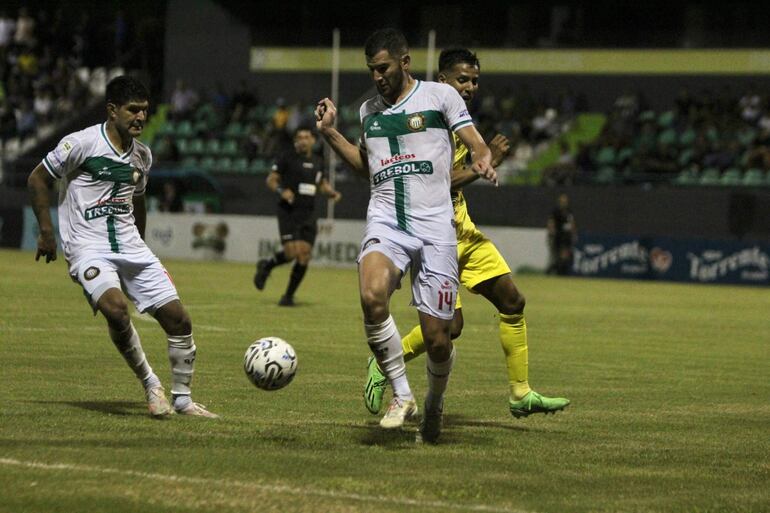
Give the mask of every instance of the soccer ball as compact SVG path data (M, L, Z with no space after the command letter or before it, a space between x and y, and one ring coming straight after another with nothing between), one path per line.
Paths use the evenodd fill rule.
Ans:
M297 358L294 349L283 339L276 337L266 337L257 340L250 345L244 356L244 369L248 378L256 387L266 390L276 390L284 387L292 381L297 369Z

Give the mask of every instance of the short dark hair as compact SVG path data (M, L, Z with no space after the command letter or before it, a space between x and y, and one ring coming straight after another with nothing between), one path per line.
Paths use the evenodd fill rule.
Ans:
M440 53L439 60L439 71L442 72L449 71L454 65L462 63L477 67L480 71L480 63L477 55L466 48L459 47L445 49Z
M376 31L369 36L365 43L365 55L369 58L373 57L382 50L387 50L390 55L394 57L401 57L409 52L408 43L403 33L397 29L393 28L385 28Z
M138 80L130 76L122 75L114 78L106 85L105 98L106 103L111 103L119 106L124 105L132 101L142 101L149 100L150 95L146 86Z
M316 135L315 130L312 126L308 125L305 125L301 124L295 128L292 135L295 137L297 136L299 132L303 131L307 131L311 133L315 138Z

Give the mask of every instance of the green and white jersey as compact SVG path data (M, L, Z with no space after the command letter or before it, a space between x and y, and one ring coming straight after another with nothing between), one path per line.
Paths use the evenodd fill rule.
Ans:
M460 95L449 85L418 80L407 97L395 105L390 105L379 95L366 101L360 110L363 131L362 142L367 153L370 176L371 195L367 215L367 222L379 222L401 230L430 243L456 243L456 237L453 222L453 209L450 195L451 173L454 150L452 132L472 124L472 119Z
M107 139L106 124L102 123L65 136L53 151L47 154L42 163L49 174L60 181L58 207L59 229L63 252L68 262L74 262L84 253L133 253L146 249L134 222L132 197L144 194L152 159L149 148L137 140L133 140L127 151L121 154Z

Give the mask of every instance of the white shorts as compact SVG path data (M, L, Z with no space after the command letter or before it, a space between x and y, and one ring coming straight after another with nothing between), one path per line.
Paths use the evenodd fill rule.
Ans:
M105 253L81 255L75 262L71 263L69 272L72 279L82 286L85 295L95 312L97 303L104 292L111 288L120 288L135 305L138 311L154 313L157 309L179 297L170 276L159 260L148 248L147 249L139 253L125 254Z
M411 268L412 296L412 305L422 312L437 318L448 320L453 318L459 283L456 241L445 244L426 243L413 236L381 224L372 223L367 226L358 260L359 264L364 256L374 251L385 254L402 273Z

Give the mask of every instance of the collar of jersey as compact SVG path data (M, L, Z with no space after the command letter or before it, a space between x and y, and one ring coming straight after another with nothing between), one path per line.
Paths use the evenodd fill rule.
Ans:
M389 109L395 109L400 107L408 101L414 94L420 86L422 81L418 79L415 79L415 84L412 90L407 97L402 100L402 101L395 105L390 105L383 96L383 101Z
M122 156L113 145L107 136L105 128L106 122L102 123L100 128L101 134L108 145L111 149L117 156L121 158L125 158L131 151L133 147L133 138L126 152Z

